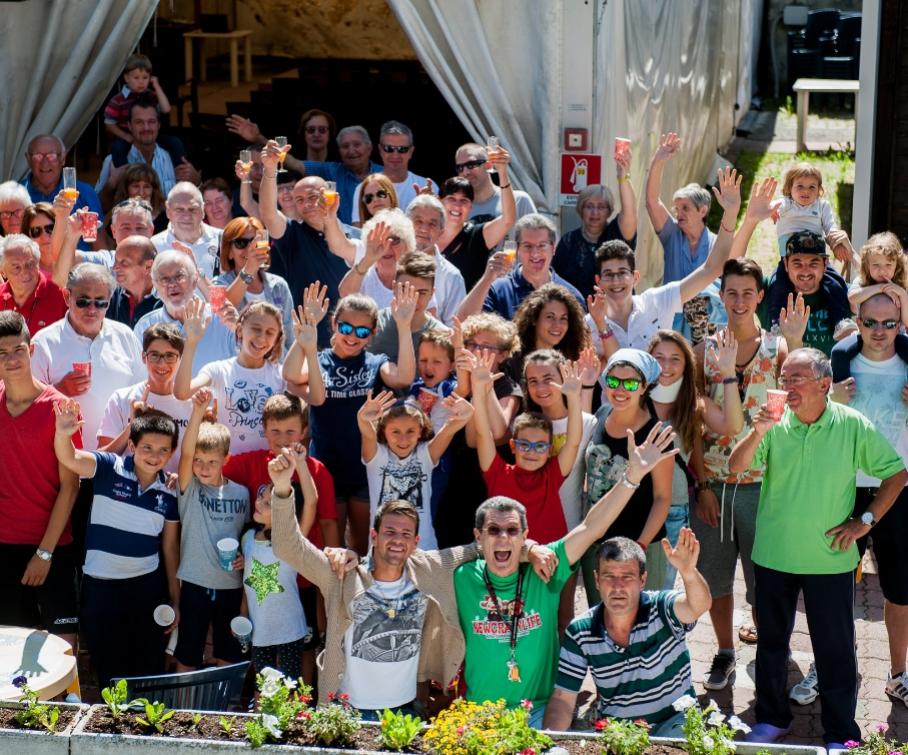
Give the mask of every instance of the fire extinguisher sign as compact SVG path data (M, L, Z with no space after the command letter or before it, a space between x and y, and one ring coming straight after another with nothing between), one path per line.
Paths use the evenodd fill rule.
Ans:
M560 190L562 206L576 206L578 193L588 186L601 183L601 155L593 154L561 153L561 183Z

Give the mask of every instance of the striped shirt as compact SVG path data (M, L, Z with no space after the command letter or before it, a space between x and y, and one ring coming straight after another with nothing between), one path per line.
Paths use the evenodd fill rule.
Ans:
M121 457L107 452L94 452L96 467L94 478L94 496L86 536L86 557L83 573L99 579L127 579L151 573L158 568L162 532L166 521L179 521L177 498L174 492L167 488L164 475L159 473L157 479L143 491L134 471L133 457Z
M574 693L579 692L589 666L598 692L598 714L600 718L643 719L652 724L657 724L677 714L671 704L686 694L694 695L689 658L685 637L696 625L682 624L674 613L673 604L683 594L673 591L642 591L635 622L626 648L615 643L607 634L603 620L603 604L598 604L571 622L567 627L559 659L555 687Z

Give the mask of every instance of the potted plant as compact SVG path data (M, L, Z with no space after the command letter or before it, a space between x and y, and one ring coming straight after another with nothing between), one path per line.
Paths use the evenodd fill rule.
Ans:
M37 691L30 689L25 676L17 676L11 682L21 691L21 700L13 702L0 702L0 752L22 751L34 755L66 755L69 751L69 735L88 706L74 704L42 702Z
M889 728L886 723L877 723L870 728L867 738L862 743L852 740L845 743L845 750L835 749L828 750L830 755L908 755L908 741L899 742L898 740L886 738L886 734Z

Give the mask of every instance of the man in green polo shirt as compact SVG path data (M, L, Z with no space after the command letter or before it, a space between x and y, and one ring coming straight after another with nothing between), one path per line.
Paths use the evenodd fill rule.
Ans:
M891 506L908 479L903 461L888 441L860 412L827 400L833 377L828 357L815 348L794 349L782 366L779 386L787 391L787 407L779 420L774 419L766 404L754 417L752 431L733 449L728 466L734 474L765 464L753 551L758 637L756 669L756 723L747 741L773 742L788 733L792 719L787 692L788 652L799 592L803 592L806 617L816 660L825 746L841 748L846 740L861 740L855 716L858 685L853 614L854 572L860 558L855 544ZM878 493L862 519L851 519L858 470L882 480Z

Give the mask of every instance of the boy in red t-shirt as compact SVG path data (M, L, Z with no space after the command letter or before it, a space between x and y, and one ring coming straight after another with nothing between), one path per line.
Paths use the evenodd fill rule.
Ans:
M251 500L255 500L261 490L271 484L267 464L285 448L305 448L308 444L308 413L298 397L282 393L271 396L266 402L262 414L263 425L270 449L252 451L229 457L223 471L226 477L248 488ZM334 485L331 474L321 462L306 455L306 464L314 482L318 496L315 522L304 531L304 536L319 548L341 546L341 541L338 529ZM297 577L308 626L312 629L312 637L304 644L303 665L303 677L307 683L314 684L315 670L315 649L320 643L318 627L325 623L319 620L324 614L317 588L302 577ZM303 499L296 473L293 483L299 507ZM298 517L302 518L303 512L298 510ZM306 525L300 520L301 528Z
M582 420L580 366L576 363L567 362L561 366L563 384L551 383L550 387L561 392L567 398L568 414L566 441L556 456L550 456L553 436L551 422L540 414L524 413L515 418L510 446L515 456L515 465L508 464L498 455L489 422L487 396L494 381L491 373L492 355L486 354L473 360L471 374L477 449L480 464L486 484L488 496L508 496L525 505L530 538L545 544L559 540L568 533L559 493L560 486L574 465L582 438Z

